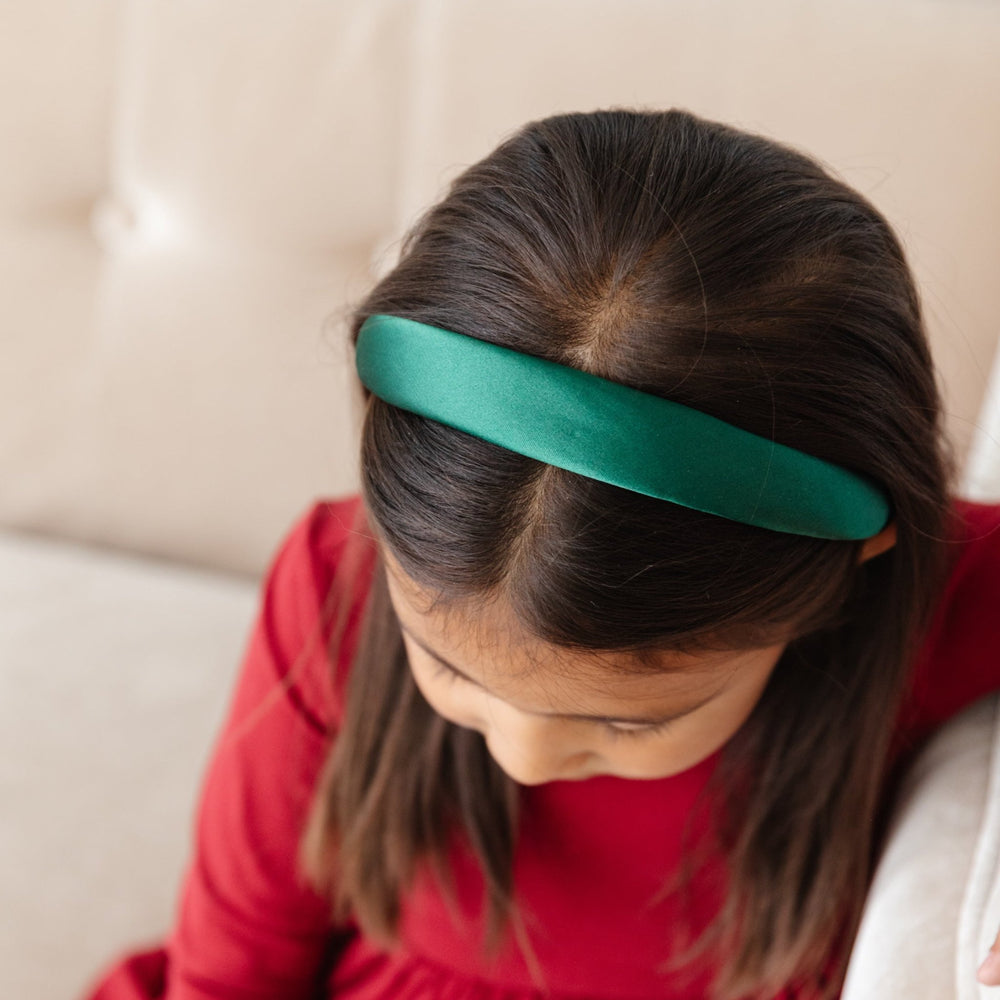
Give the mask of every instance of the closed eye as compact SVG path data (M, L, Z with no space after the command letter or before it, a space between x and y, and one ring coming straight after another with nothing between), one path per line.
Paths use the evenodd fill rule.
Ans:
M590 721L602 728L612 741L620 739L634 739L656 735L661 733L670 727L676 720L669 719L653 724L634 724L615 722L608 722L596 720L581 720ZM453 684L462 682L469 683L463 676L455 672L446 664L434 658L430 658L434 669L433 678L438 679L444 678L449 684Z
M624 738L640 738L659 734L666 730L674 723L675 719L668 719L658 723L649 725L626 725L619 723L602 723L603 728L612 741Z
M464 677L454 671L449 666L434 658L430 658L434 669L433 678L438 679L443 677L450 683L462 682L469 683Z

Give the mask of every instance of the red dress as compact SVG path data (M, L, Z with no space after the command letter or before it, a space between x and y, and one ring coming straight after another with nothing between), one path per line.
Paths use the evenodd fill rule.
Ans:
M319 623L324 597L345 584L344 553L362 551L351 528L358 500L318 502L295 524L272 561L229 714L213 751L201 792L193 856L184 880L175 927L165 942L124 957L100 976L86 1000L431 1000L653 1000L698 1000L711 974L706 967L692 978L658 972L670 933L682 918L674 895L650 906L651 898L680 861L682 826L718 760L718 753L682 774L651 782L599 777L580 782L555 782L523 789L523 824L515 859L515 889L546 988L542 990L515 944L490 963L480 953L482 882L474 861L458 848L453 859L460 909L453 915L430 877L421 877L404 904L401 950L386 954L349 925L331 926L327 903L297 877L294 862L303 822L343 704L343 681L356 638L362 595L356 597L335 678L328 667ZM1000 685L1000 506L956 502L952 571L947 589L914 673L905 734L916 741L966 705ZM720 901L720 869L708 865L697 877L685 920L709 921ZM805 996L788 989L786 998Z

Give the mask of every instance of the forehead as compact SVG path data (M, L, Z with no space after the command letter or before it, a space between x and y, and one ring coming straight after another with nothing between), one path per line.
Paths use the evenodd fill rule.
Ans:
M610 681L619 689L634 693L691 690L730 674L748 652L721 649L686 652L674 650L587 650L554 645L538 638L522 625L508 602L498 597L479 597L459 602L447 602L409 578L389 555L385 560L390 591L403 630L417 645L488 686L491 680L544 681L556 687L567 680L578 686L607 690Z

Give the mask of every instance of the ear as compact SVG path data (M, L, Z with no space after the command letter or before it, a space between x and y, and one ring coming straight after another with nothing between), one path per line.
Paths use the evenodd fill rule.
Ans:
M865 541L858 559L859 564L877 556L892 548L897 543L897 528L896 523L892 521L876 535Z

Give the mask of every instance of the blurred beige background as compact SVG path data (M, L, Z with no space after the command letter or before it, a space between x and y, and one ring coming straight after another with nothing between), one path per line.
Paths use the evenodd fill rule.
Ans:
M277 3L134 0L23 0L0 5L0 149L0 299L4 304L0 377L0 524L243 572L258 573L276 537L308 496L354 489L353 421L341 312L392 259L400 233L456 173L524 121L550 113L615 105L678 106L778 137L817 155L878 204L899 229L921 283L956 439L965 451L974 437L1000 325L1000 188L1000 4L967 0L621 0L350 0Z
M170 921L198 778L254 613L259 575L291 522L315 499L355 488L353 387L342 319L348 307L394 259L402 232L459 172L523 122L552 113L614 106L679 107L778 137L818 156L883 209L900 233L922 289L936 357L945 383L950 430L967 464L966 492L1000 498L1000 382L987 394L1000 326L1000 2L989 0L137 0L3 0L0 4L0 704L0 996L31 1000L72 997L115 951L162 934ZM945 996L930 958L919 979L934 1000Z

